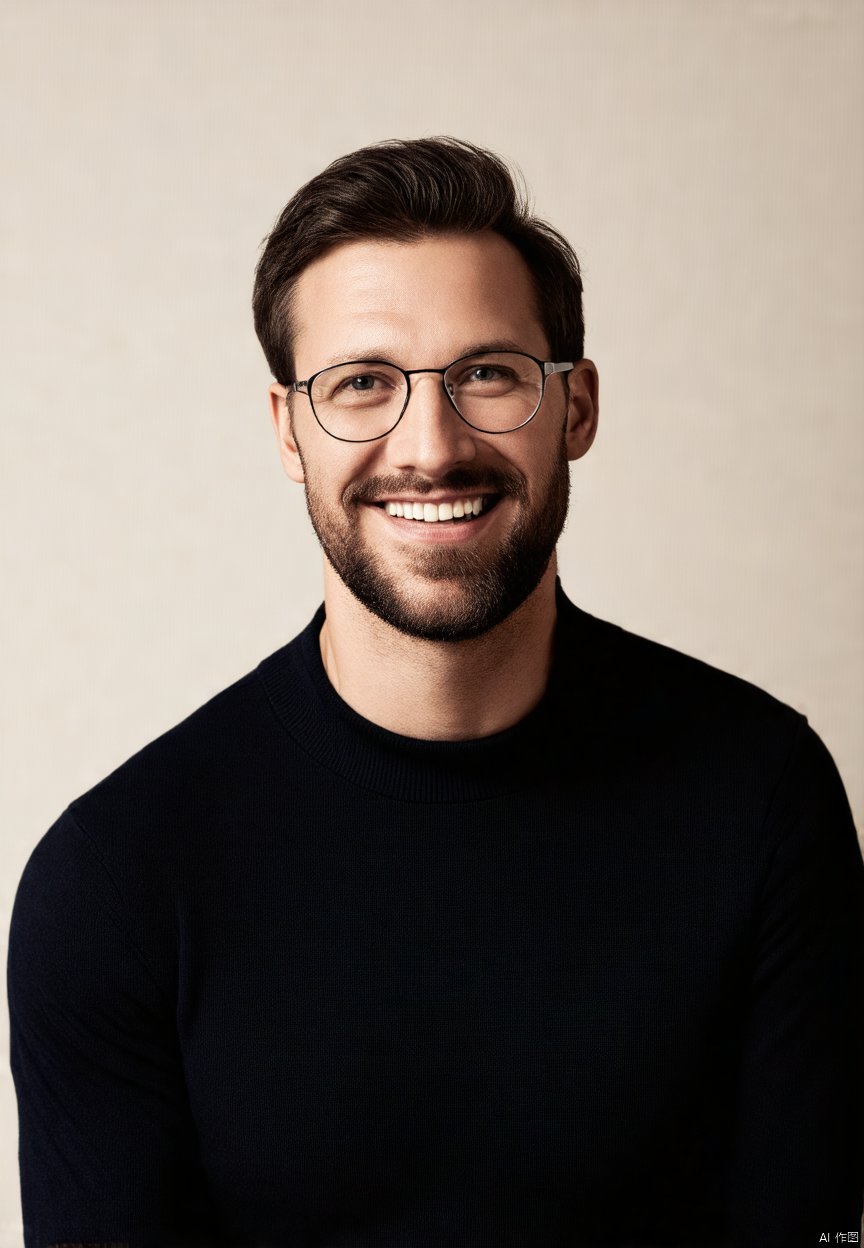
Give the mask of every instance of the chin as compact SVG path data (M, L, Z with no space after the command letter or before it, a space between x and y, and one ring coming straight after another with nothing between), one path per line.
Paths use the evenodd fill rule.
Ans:
M366 577L353 574L342 578L348 589L367 610L405 636L432 642L463 642L482 636L502 624L537 588L547 568L551 554L531 570L521 568L522 576L501 577L491 571L471 578L446 578L426 583L426 588L383 583L378 576Z

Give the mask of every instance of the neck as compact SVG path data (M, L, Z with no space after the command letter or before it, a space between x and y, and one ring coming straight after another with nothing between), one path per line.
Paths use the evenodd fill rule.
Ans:
M435 642L406 636L370 612L349 592L325 559L325 621L320 634L321 657L329 679L339 696L364 718L395 733L420 739L463 740L491 735L517 723L540 701L546 688L552 660L556 614L555 595L556 559L554 554L538 588L506 620L482 636L462 642Z

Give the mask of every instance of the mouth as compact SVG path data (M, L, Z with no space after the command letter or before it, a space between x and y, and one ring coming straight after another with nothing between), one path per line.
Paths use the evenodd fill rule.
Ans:
M412 500L383 500L373 504L390 516L425 525L458 526L475 522L482 515L488 514L495 508L503 496L499 494L485 494L450 499L446 501L432 502Z
M410 545L444 545L452 547L472 543L496 524L500 503L506 496L502 494L455 496L433 502L392 498L369 504L370 511L381 516L381 522L397 541Z

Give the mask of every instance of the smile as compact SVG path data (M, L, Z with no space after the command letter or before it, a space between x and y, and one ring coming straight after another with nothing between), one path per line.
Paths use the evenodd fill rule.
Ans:
M490 494L433 503L391 499L369 505L369 510L381 517L381 521L398 540L409 543L459 545L473 542L491 526L495 525L503 495Z
M471 498L458 499L452 502L431 503L408 500L401 501L389 500L376 504L391 516L424 523L446 523L455 524L472 521L483 513L491 511L500 499L501 495L485 495Z

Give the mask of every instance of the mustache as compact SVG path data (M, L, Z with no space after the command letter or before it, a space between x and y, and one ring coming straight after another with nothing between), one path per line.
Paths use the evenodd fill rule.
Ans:
M489 468L480 469L454 468L437 480L433 480L414 474L405 474L370 477L363 481L350 484L343 493L343 504L350 504L374 501L382 495L421 495L439 491L463 492L467 495L477 492L485 492L514 495L520 498L525 498L525 479L521 474Z

